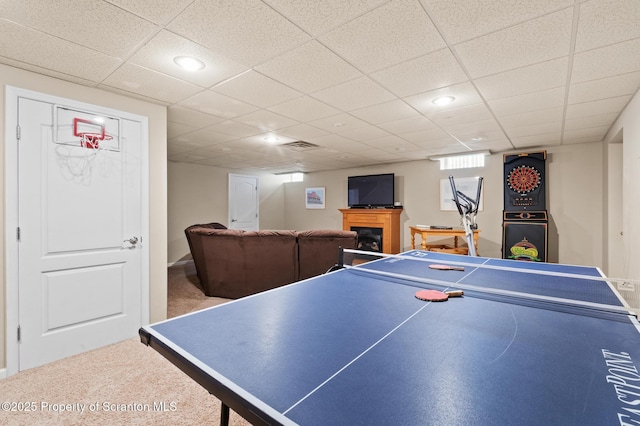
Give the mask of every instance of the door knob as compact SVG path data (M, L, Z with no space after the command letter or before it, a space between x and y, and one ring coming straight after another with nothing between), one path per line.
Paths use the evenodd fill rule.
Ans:
M132 237L123 241L125 243L129 243L130 245L129 249L130 248L135 247L135 246L138 242L139 241L137 237L136 236L132 236Z

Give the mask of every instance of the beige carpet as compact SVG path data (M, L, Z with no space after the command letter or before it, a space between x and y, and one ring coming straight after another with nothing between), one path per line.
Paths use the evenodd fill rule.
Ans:
M21 372L4 380L0 380L0 424L11 425L185 425L219 424L220 402L155 351L142 344L137 337L125 341ZM170 317L222 303L227 299L207 298L199 289L192 262L169 268L168 312ZM232 411L230 425L248 425L246 421Z

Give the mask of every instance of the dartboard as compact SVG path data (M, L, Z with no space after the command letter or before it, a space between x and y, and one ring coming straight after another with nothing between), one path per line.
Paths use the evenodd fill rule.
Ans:
M539 171L533 167L528 165L521 165L514 168L508 173L507 180L508 185L511 190L520 194L523 195L527 194L536 189L541 184L541 175Z

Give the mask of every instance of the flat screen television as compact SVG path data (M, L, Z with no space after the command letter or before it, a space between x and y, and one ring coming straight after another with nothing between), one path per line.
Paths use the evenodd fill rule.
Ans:
M394 173L388 173L382 174L358 176L352 176L348 177L348 206L352 208L394 207Z

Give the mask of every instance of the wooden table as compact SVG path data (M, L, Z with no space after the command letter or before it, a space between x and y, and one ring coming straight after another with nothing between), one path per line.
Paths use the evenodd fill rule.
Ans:
M462 237L465 242L466 235L463 228L443 229L437 229L426 227L422 227L410 226L411 236L411 248L415 250L415 235L418 234L421 236L421 248L424 250L430 250L458 252L462 253L466 247L460 247L459 244L458 237ZM454 237L454 243L453 247L441 244L428 244L427 241L429 237L435 238ZM474 244L476 249L476 253L478 253L478 240L480 231L476 229L473 233L474 235Z

